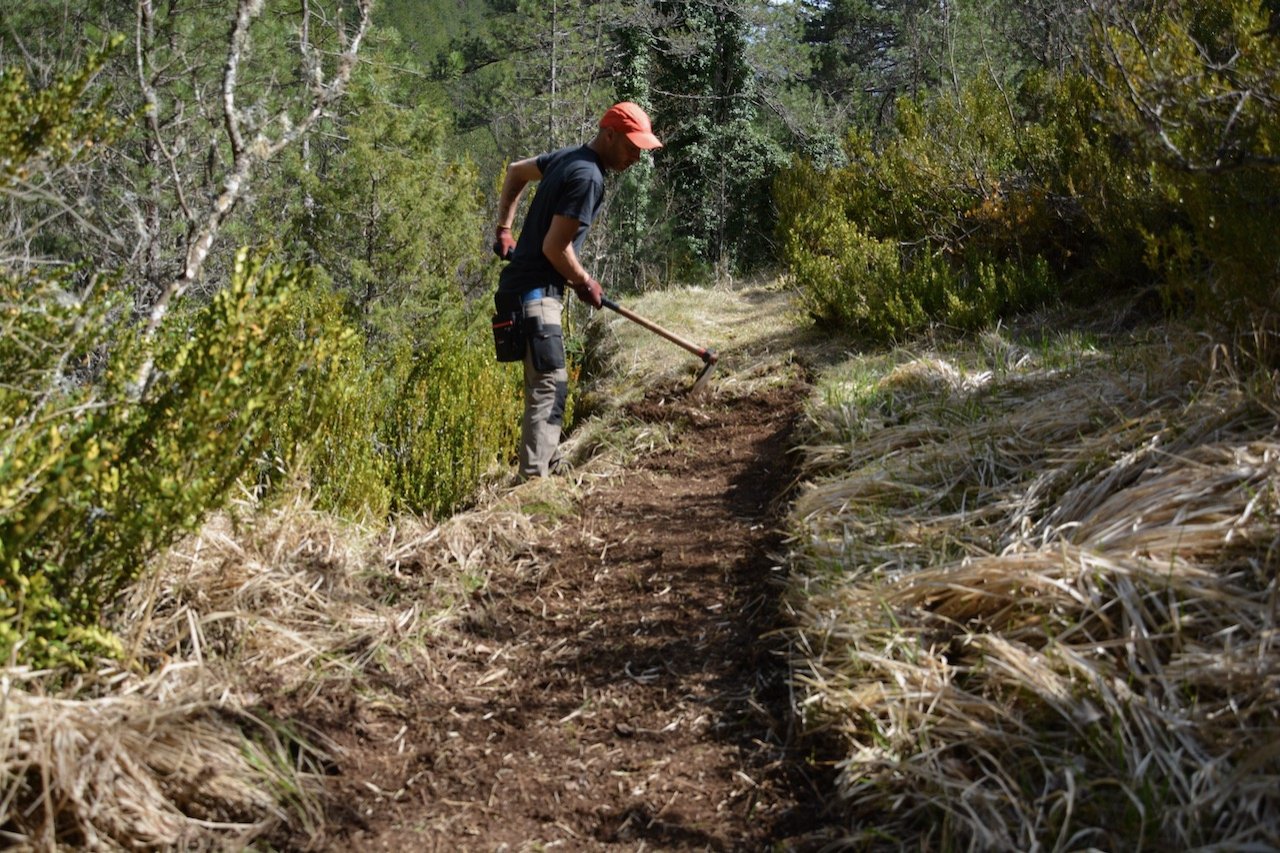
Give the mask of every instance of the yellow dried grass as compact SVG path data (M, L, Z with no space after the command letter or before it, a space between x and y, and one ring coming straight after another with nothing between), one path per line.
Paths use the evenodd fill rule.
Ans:
M54 689L50 674L5 671L0 749L0 822L8 842L36 849L87 848L240 849L284 831L296 844L324 832L316 775L336 749L312 732L293 732L291 724L272 721L256 710L263 690L308 701L324 690L329 700L342 692L375 689L362 681L366 667L391 658L411 659L456 616L456 606L493 571L517 570L536 524L511 495L437 525L410 518L377 532L312 512L302 500L272 509L246 505L212 520L201 532L173 550L151 576L121 601L113 617L140 666L123 670L114 663L70 686Z
M6 840L36 849L179 849L228 849L284 827L301 839L319 823L313 780L305 766L286 766L289 754L269 724L188 688L183 695L148 695L142 691L92 699L60 699L29 690L32 686L14 682L12 672L3 683L3 752L0 756L0 803L6 816ZM280 790L288 789L289 808L282 806Z
M790 599L797 621L794 667L810 724L836 731L847 745L839 786L853 822L867 825L844 840L856 845L891 836L901 843L1008 849L1124 848L1158 841L1181 847L1218 843L1263 846L1280 841L1280 752L1272 747L1280 713L1280 655L1274 645L1280 520L1280 448L1271 423L1231 381L1187 382L1187 358L1158 371L1083 370L1052 383L1016 374L978 381L924 362L927 381L901 368L886 379L894 392L913 395L905 407L841 444L819 443L811 459L826 478L804 490L793 512L797 572Z

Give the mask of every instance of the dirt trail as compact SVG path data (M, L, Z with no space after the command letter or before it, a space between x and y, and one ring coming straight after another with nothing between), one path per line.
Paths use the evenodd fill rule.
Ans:
M790 483L788 444L799 401L799 389L778 389L755 397L692 404L654 392L629 413L646 421L686 420L675 447L640 459L624 474L590 488L579 511L552 538L532 544L532 564L495 575L464 623L464 645L420 678L404 677L394 688L404 701L396 707L352 707L350 730L326 732L344 747L333 783L345 825L324 842L332 850L727 850L810 849L821 834L819 771L789 749L789 704L781 643L767 634L777 623L780 499Z

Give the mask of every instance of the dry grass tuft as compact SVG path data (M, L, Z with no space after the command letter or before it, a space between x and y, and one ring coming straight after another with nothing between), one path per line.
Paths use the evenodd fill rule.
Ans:
M1031 353L995 372L980 358L925 356L882 369L880 380L858 382L858 398L815 409L808 465L816 478L794 506L796 574L790 597L797 621L795 668L809 724L834 732L846 746L839 787L854 827L846 842L1017 849L1132 848L1156 845L1273 848L1280 840L1280 648L1275 647L1280 543L1280 447L1274 417L1240 382L1204 372L1204 352L1131 344L1122 358L1080 358L1069 371L1050 371Z
M429 667L428 650L492 571L517 570L536 523L510 494L438 525L410 518L378 532L311 511L302 500L273 508L244 505L211 521L199 534L174 549L152 575L120 603L113 620L136 662L126 669L112 663L72 684L60 684L51 673L5 672L0 787L1 838L36 849L184 848L239 849L284 833L294 845L325 832L319 780L337 747L264 711L266 698L293 707L378 691L367 675L398 666Z
M317 826L320 812L313 792L317 756L286 735L288 731L212 695L188 689L179 694L154 689L166 683L163 677L140 681L115 672L113 680L120 693L92 699L62 699L41 694L38 679L25 683L12 672L3 682L3 752L0 761L0 811L7 816L1 838L37 849L135 849L139 848L228 849L282 830L303 838Z

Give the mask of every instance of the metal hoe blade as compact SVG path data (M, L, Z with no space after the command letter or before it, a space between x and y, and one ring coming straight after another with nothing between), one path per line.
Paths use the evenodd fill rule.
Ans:
M718 356L712 351L706 350L703 357L704 365L692 385L687 392L687 396L692 397L700 396L707 386L707 382L718 360Z

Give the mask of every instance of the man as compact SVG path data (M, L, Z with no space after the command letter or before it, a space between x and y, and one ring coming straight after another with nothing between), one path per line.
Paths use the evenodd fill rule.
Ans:
M495 302L499 317L522 319L525 404L519 460L520 478L547 476L559 463L558 448L568 388L561 319L565 286L571 287L580 299L595 309L602 307L602 286L584 269L578 257L586 235L604 199L604 168L621 173L639 160L643 151L662 147L645 112L634 103L622 102L611 107L600 120L598 134L586 145L573 146L512 163L506 171L500 195L494 252L511 263L502 270ZM523 189L532 182L539 182L517 241L512 236L511 226Z

